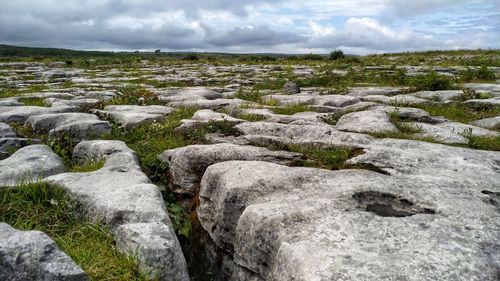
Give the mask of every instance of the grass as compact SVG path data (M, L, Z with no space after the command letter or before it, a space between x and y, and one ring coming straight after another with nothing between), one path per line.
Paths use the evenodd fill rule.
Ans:
M254 90L248 91L244 91L240 90L235 96L235 98L238 98L243 100L250 101L258 103L262 103L262 97L266 94L261 93L260 91Z
M22 97L24 98L20 98L17 100L27 106L38 106L43 107L45 106L44 101L45 98L35 97Z
M236 118L242 119L247 121L252 122L262 121L267 119L267 117L261 115L255 114L240 114L233 116Z
M71 171L74 172L90 172L98 170L104 166L105 161L104 160L101 160L97 161L92 161L83 165L74 165L71 167Z
M9 224L19 230L41 230L50 236L64 252L65 252L94 280L146 280L141 275L134 259L121 254L115 246L115 242L108 230L80 217L77 213L78 207L63 190L44 182L24 184L14 188L0 188L0 220Z
M277 107L272 109L273 112L277 114L290 115L292 115L296 113L309 111L313 111L311 107L310 106L305 104L297 103L298 104L293 104Z
M139 104L139 100L140 98L144 99L143 105L161 105L163 104L154 93L146 89L139 86L127 86L119 89L119 92L122 94L119 96L114 98L108 102L108 104L115 105L135 105Z
M472 134L472 130L468 130L462 133L462 135L466 138L467 138L469 142L467 146L471 148L477 149L486 150L500 151L500 136L492 137L494 136L488 137L490 136L475 136Z
M467 124L469 122L485 118L494 117L500 115L500 107L496 107L480 109L475 109L465 104L459 103L455 103L451 104L429 104L411 105L414 107L422 109L426 111L433 116L442 116L450 120Z

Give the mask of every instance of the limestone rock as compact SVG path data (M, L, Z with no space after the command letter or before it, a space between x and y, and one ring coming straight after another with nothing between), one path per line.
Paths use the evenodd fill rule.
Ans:
M394 132L399 130L397 128L391 121L388 114L384 111L380 110L370 110L366 111L362 111L349 113L344 115L340 118L336 124L337 129L346 131L362 133Z
M400 93L401 93L401 89L396 87L356 87L350 89L348 95L347 93L348 96L361 97L371 95L378 95L389 96L396 95Z
M201 224L219 248L231 254L236 270L226 279L233 280L377 280L392 278L422 280L496 280L498 263L495 259L498 249L498 243L490 241L500 229L498 210L490 200L491 195L482 191L486 188L493 192L498 190L498 186L462 183L443 180L437 182L419 178L407 178L399 176L388 176L369 171L355 170L328 171L319 169L287 167L265 162L231 161L211 165L202 178L198 214ZM487 164L472 168L473 172L481 171Z
M111 125L106 121L99 120L98 117L92 114L82 113L57 113L55 114L45 114L29 117L25 124L31 126L35 132L40 133L49 134L49 138L55 138L67 135L73 139L79 141L79 140L95 138L103 134L111 132Z
M160 121L171 113L172 113L174 109L169 107L156 105L147 106L127 105L115 105L111 106L107 106L104 110L100 110L96 111L97 114L106 118L111 118L113 119L127 129L132 129L138 127L139 125L156 121Z
M46 145L29 145L18 150L8 158L0 161L0 186L14 186L22 182L36 181L44 177L65 172L66 168L61 158L57 155Z
M40 143L40 141L35 139L17 138L0 138L0 160L6 159L7 158L11 155L18 149L32 144L36 144Z
M470 123L472 125L488 129L491 129L500 130L500 116L495 117L487 118L483 119L474 121Z
M13 228L7 224L0 222L0 280L20 281L37 280L66 281L90 281L86 273L63 252L59 249L54 241L49 236L42 232L38 231L20 231Z
M287 81L284 85L282 90L284 94L290 95L297 94L301 92L299 86L298 88L297 84L291 81Z
M147 176L142 172L137 158L134 152L121 141L99 141L83 141L76 146L74 153L74 160L79 163L104 159L105 163L103 167L96 171L84 173L67 173L49 177L44 180L58 185L67 190L75 200L82 204L87 214L93 219L101 222L110 227L111 232L120 239L120 250L126 252L135 248L141 268L148 273L150 277L161 276L163 280L189 280L184 259L182 252L166 210L159 188L151 183ZM163 245L155 250L151 249L154 242ZM170 230L159 235L162 229Z
M179 193L188 193L195 194L199 188L199 183L204 172L207 167L216 163L233 160L247 160L254 161L256 160L277 163L285 165L296 165L301 163L304 159L301 154L281 151L272 151L265 148L250 146L246 146L224 143L225 144L202 145L192 145L175 149L167 150L157 157L159 160L168 164L171 179L170 184L171 189Z
M13 122L20 123L24 123L31 116L46 114L59 113L73 112L78 109L74 107L65 106L57 107L50 107L28 106L0 106L0 122L12 123Z
M16 134L12 128L8 125L4 123L0 123L0 138L15 138L16 136Z

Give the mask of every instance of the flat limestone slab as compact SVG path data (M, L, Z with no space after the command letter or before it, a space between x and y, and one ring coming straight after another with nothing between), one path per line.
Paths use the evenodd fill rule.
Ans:
M496 280L498 276L498 243L496 238L500 229L500 217L495 195L499 186L470 185L466 182L395 176L389 176L363 170L351 170L331 171L310 168L288 167L270 163L253 161L229 161L209 166L202 178L198 214L201 224L218 247L232 254L233 260L227 280L439 280ZM483 170L486 164L472 169L471 173Z

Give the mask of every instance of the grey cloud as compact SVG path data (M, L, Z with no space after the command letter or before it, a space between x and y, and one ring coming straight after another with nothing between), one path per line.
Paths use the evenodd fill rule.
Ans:
M238 27L221 34L216 34L212 31L206 34L210 34L205 40L206 42L216 46L231 46L243 44L253 46L269 46L302 42L306 41L307 37L302 36L289 32L277 31L271 30L268 26L262 25L263 26L251 27Z

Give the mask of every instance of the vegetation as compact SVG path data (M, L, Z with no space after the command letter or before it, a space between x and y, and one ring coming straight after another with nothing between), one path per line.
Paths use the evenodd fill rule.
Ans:
M296 104L292 104L273 108L272 111L277 114L290 115L292 115L296 113L309 111L313 111L311 107L309 105L305 104L298 103Z
M332 60L337 60L345 58L345 53L344 55L343 51L338 49L339 50L336 50L332 51L329 55L329 59Z
M39 230L49 235L57 244L66 253L94 280L147 280L139 272L135 259L121 254L115 246L115 242L108 230L83 218L78 215L78 205L61 189L43 182L24 184L14 188L0 188L0 220L7 223L20 230Z
M73 165L73 167L71 169L72 172L90 172L98 170L104 166L104 160L100 160L96 161L92 161L88 163L81 165Z

